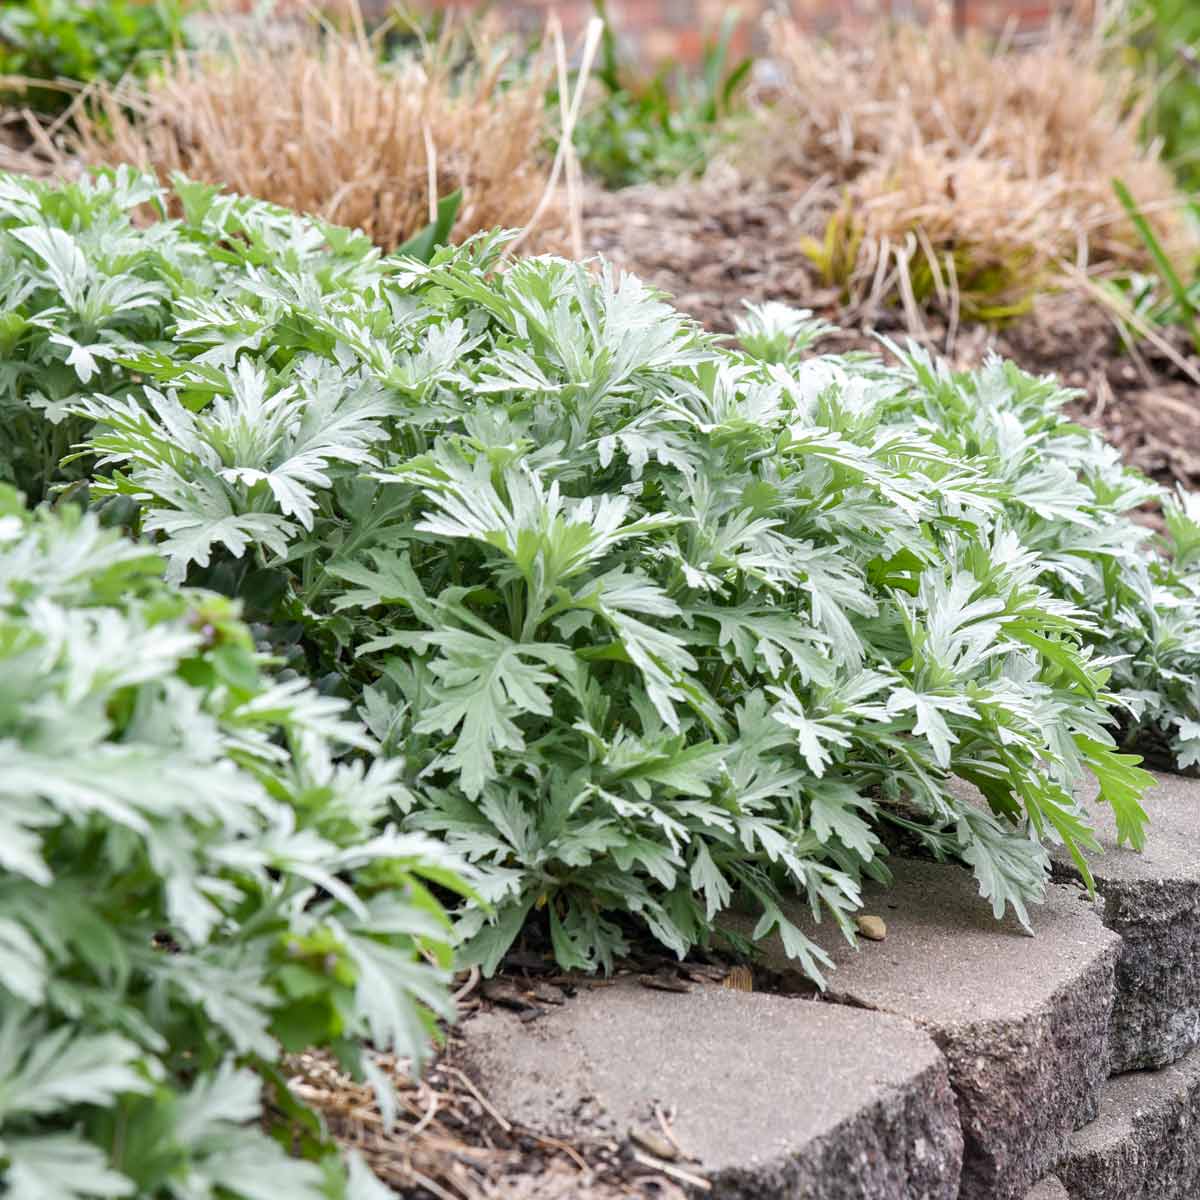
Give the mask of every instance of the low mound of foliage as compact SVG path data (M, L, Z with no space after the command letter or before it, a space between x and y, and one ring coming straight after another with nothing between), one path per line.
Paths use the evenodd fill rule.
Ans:
M360 1163L345 1177L316 1120L291 1098L277 1064L284 1049L329 1046L353 1069L367 1068L362 1041L420 1060L434 1019L452 1013L447 987L451 952L448 922L421 879L457 885L453 859L443 846L386 824L399 787L397 763L334 762L339 746L373 747L337 701L320 697L301 680L274 680L262 673L252 640L225 597L165 589L157 555L74 510L28 515L15 491L0 488L0 1020L0 1170L11 1199L169 1195L370 1199L376 1186ZM255 1129L268 1082L283 1146Z
M28 475L55 479L54 440L86 443L61 482L160 547L173 580L235 594L291 666L354 700L403 783L409 827L433 832L479 867L479 895L458 912L466 955L492 968L529 919L543 920L564 966L603 968L645 929L679 954L708 939L729 904L750 904L816 977L821 953L782 913L782 897L797 890L849 932L863 874L887 878L883 838L893 829L970 865L998 914L1042 896L1051 842L1065 842L1082 861L1094 839L1073 788L1091 770L1129 841L1143 837L1138 795L1149 780L1127 751L1149 737L1185 765L1196 753L1197 514L1190 499L1168 510L1175 551L1158 556L1128 512L1157 493L1093 435L1060 422L1058 389L997 363L978 375L945 375L916 356L894 369L869 358L814 358L817 324L774 306L748 313L738 350L724 348L634 280L550 258L500 268L501 234L438 251L430 263L377 255L366 239L177 179L181 219L136 230L127 213L149 200L167 208L154 183L122 173L108 181L52 189L11 179L0 192L0 246L10 290L3 311L3 402ZM988 804L963 802L956 779L977 784Z

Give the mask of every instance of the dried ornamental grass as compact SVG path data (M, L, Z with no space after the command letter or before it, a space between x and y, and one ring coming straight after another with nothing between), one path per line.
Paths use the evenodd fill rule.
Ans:
M879 23L860 39L827 42L808 35L791 21L772 24L772 50L782 76L739 152L739 165L774 182L824 193L829 222L809 251L828 277L860 301L894 291L913 309L930 298L986 316L1005 316L1025 306L1062 260L1093 270L1142 266L1146 250L1113 194L1111 179L1124 179L1165 242L1181 248L1185 234L1175 212L1179 202L1170 173L1138 140L1143 108L1133 76L1109 69L1106 43L1079 28L1057 27L1036 45L1018 50L956 35L944 20L925 27Z
M138 92L127 88L102 90L76 114L76 130L65 151L89 164L133 163L166 178L174 171L365 231L379 246L391 251L427 223L436 199L462 188L463 202L452 234L455 241L477 230L526 223L546 186L544 95L548 65L538 62L514 79L506 78L507 56L491 39L475 47L470 67L455 66L448 40L430 49L420 61L382 65L370 44L363 39L326 37L320 46L308 39L272 47L235 44L230 55L180 56Z

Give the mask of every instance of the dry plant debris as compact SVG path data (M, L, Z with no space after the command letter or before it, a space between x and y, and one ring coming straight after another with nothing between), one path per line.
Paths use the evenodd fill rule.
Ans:
M506 48L496 35L452 30L418 60L382 65L369 41L352 35L294 36L269 46L255 41L251 26L231 26L233 41L227 51L177 57L144 86L103 87L76 107L72 132L64 137L59 166L76 159L90 165L128 163L153 170L164 180L175 171L366 232L381 247L390 251L428 223L437 199L462 188L463 201L452 237L456 242L476 230L525 225L543 195L548 173L544 100L549 64L535 61L528 69L512 73ZM477 36L465 66L460 38Z
M401 1196L420 1200L677 1200L707 1190L708 1182L694 1170L696 1161L675 1140L671 1112L656 1107L654 1123L619 1133L585 1130L567 1139L513 1123L482 1091L467 1070L472 1015L495 1005L516 1012L525 1023L567 1002L581 989L606 989L613 980L562 972L549 956L518 950L511 952L501 973L484 981L477 967L467 973L456 994L461 1016L422 1079L414 1077L408 1063L386 1054L374 1059L394 1087L396 1112L384 1115L371 1084L353 1081L327 1053L307 1052L290 1057L286 1073L293 1092L322 1115L332 1136L343 1146L361 1151L379 1178ZM688 990L687 982L754 991L755 975L746 965L669 960L648 946L619 967L617 974L649 977L667 991ZM780 982L765 971L760 983Z
M910 326L917 327L927 306L963 316L1003 317L1024 310L1064 260L1091 270L1140 266L1147 253L1112 192L1112 178L1124 180L1165 243L1179 248L1187 237L1175 211L1179 202L1171 174L1138 139L1144 107L1135 75L1112 67L1113 48L1102 36L1077 26L1059 25L1034 45L1018 49L955 34L948 19L935 19L928 27L879 21L867 32L830 41L819 39L785 18L770 24L771 53L780 77L759 98L759 121L748 128L733 158L747 174L819 201L823 225L806 247L826 279L857 301L886 297L905 304Z
M401 1196L419 1200L619 1200L637 1196L650 1200L684 1200L686 1193L672 1176L692 1176L676 1161L685 1157L673 1141L668 1115L659 1113L660 1129L633 1130L623 1139L600 1133L563 1140L513 1123L491 1103L460 1065L470 1032L469 1015L483 1005L498 1003L511 1008L519 995L532 1020L548 1005L563 1003L563 992L551 999L548 982L510 976L492 982L504 985L494 1000L478 988L478 971L461 988L463 1022L448 1034L442 1050L423 1078L413 1078L407 1063L383 1054L375 1060L394 1086L395 1113L384 1113L370 1084L353 1081L327 1054L307 1052L293 1056L288 1063L289 1087L322 1115L332 1136L342 1145L361 1151L378 1177ZM574 986L593 986L596 981L560 978L568 992Z
M0 171L28 174L40 178L48 177L49 169L45 161L30 152L26 138L14 132L4 124L0 124Z

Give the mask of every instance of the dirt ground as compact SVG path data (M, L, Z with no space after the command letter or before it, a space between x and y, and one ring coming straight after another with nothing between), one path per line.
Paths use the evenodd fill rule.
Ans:
M719 177L707 182L663 188L644 186L613 193L590 192L584 208L587 246L673 296L677 306L717 333L730 331L744 301L776 300L811 309L841 326L843 332L821 343L822 349L880 348L876 332L899 340L912 334L898 308L847 309L836 290L825 285L800 249L801 236L818 233L811 208L796 194L748 190L736 181ZM992 350L1037 374L1052 373L1082 394L1069 410L1077 420L1102 430L1129 463L1163 483L1200 488L1200 361L1182 330L1161 331L1157 343L1140 338L1131 347L1122 337L1113 310L1077 289L1043 297L1032 313L1001 327L959 324L930 314L918 339L959 367L973 366Z

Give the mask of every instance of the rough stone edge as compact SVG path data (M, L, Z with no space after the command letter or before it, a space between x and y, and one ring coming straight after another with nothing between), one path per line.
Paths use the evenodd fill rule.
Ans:
M965 1142L961 1200L1015 1200L1055 1167L1067 1148L1071 1134L1097 1117L1107 1067L1106 1056L1095 1049L1105 1045L1113 994L1112 982L1120 943L1114 941L1081 978L1053 993L1048 1007L1014 1024L989 1020L960 1030L925 1027L948 1060ZM1040 1064L1055 1060L1068 1064L1067 1087L1061 1069L1045 1076L1048 1093L1041 1096L1031 1082ZM997 1112L998 1098L1012 1105L1007 1112ZM1055 1047L1066 1043L1070 1053L1057 1053ZM1057 1121L1047 1121L1048 1110L1057 1113ZM1001 1090L996 1087L998 1075L1007 1085ZM997 1138L998 1127L1006 1136Z
M1036 1185L1026 1196L1023 1200L1071 1200L1070 1196L1062 1182L1057 1176L1048 1176Z
M720 1200L888 1200L953 1200L960 1195L961 1169L961 1140L956 1171L951 1178L929 1172L936 1164L927 1158L927 1147L948 1130L959 1131L957 1109L944 1058L927 1067L904 1094L895 1089L811 1144L804 1153L748 1168L728 1168L707 1174ZM898 1149L903 1148L905 1190L902 1194L876 1190L881 1185L874 1165L879 1161L896 1162ZM888 1104L899 1094L899 1111ZM912 1138L914 1126L922 1131Z
M1072 1137L1067 1153L1056 1169L1071 1200L1196 1200L1200 1195L1200 1049L1180 1062L1162 1070L1130 1073L1110 1080L1105 1089L1100 1117Z
M1116 974L1117 992L1108 1036L1111 1074L1166 1066L1179 1061L1200 1045L1200 878L1138 875L1122 878L1119 864L1113 874L1106 874L1106 858L1124 853L1140 858L1132 849L1117 850L1115 823L1109 811L1105 816L1106 852L1090 860L1100 894L1100 910L1104 924L1125 939ZM1156 786L1169 796L1174 789L1186 788L1196 794L1196 835L1200 838L1200 779L1155 772ZM1082 886L1082 874L1061 848L1052 857L1053 878ZM1154 790L1145 801L1151 819L1150 838L1154 838ZM1177 797L1167 800L1174 818L1181 800ZM1088 794L1096 793L1096 783L1092 781ZM1179 871L1177 862L1165 869Z
M700 1160L689 1168L713 1181L714 1195L733 1200L941 1200L955 1200L959 1195L963 1142L957 1102L950 1084L947 1064L932 1038L913 1021L857 1008L857 1019L867 1024L855 1037L885 1038L889 1027L903 1032L905 1042L921 1047L917 1070L894 1080L864 1078L866 1093L857 1107L798 1146L780 1142L770 1150L747 1153L745 1161L707 1166ZM594 1075L572 1084L570 1067L561 1079L544 1079L544 1094L555 1097L543 1114L561 1123L549 1131L564 1139L596 1122L609 1135L621 1139L625 1125L615 1122L603 1098L609 1093ZM528 1036L536 1042L539 1020L530 1028L499 1012L485 1015L510 1027L493 1031L488 1044L471 1049L469 1036L461 1063L488 1088L488 1073L508 1057L497 1048L508 1036ZM544 1017L557 1027L544 1047L548 1056L566 1052L570 1061L590 1073L588 1065L595 1051L566 1020L571 1004ZM764 996L772 1004L820 1009L831 1014L838 1006L813 1005L809 1002ZM520 1124L529 1119L516 1107L507 1113ZM661 994L642 992L644 999L661 1001ZM572 1088L579 1087L580 1106L574 1103ZM531 1128L540 1128L541 1117L533 1116ZM535 1075L535 1090L543 1091L543 1082ZM564 1117L572 1123L570 1131L561 1122ZM724 999L734 999L735 993L723 992ZM804 1036L803 1022L799 1022L798 1036Z

